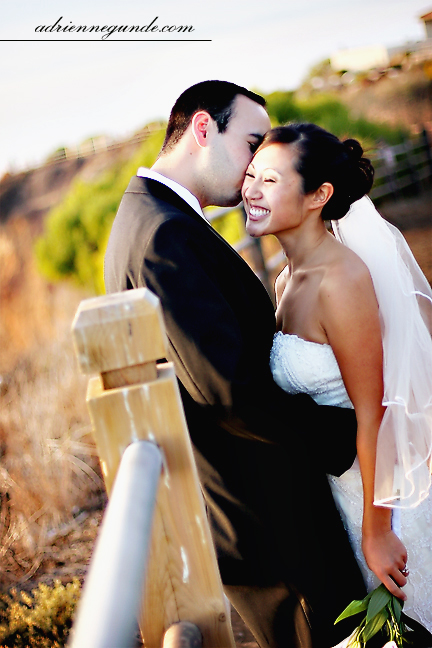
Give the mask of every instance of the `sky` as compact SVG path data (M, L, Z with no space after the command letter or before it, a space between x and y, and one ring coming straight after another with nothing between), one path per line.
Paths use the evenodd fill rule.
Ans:
M172 105L180 93L192 84L207 79L224 79L266 93L297 88L312 66L340 49L373 45L394 46L425 38L424 26L418 17L432 9L432 0L218 0L210 3L203 0L159 0L153 3L146 0L46 0L0 0L0 178L5 171L14 172L37 165L60 146L74 147L88 138L103 134L118 140L130 136L150 121L167 118ZM145 32L137 33L112 33L102 38L103 33L40 31L55 25L65 27L76 25L118 26L192 26L195 30L186 34ZM175 38L188 39L177 43Z

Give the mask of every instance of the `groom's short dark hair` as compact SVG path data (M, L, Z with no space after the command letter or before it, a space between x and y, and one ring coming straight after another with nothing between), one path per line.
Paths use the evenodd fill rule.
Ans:
M233 106L236 96L240 94L245 96L262 106L266 104L265 99L259 95L231 82L215 80L209 80L193 85L182 93L173 106L168 123L164 142L161 150L162 154L173 148L181 138L188 127L194 114L201 110L207 111L217 124L220 134L226 130L233 111Z

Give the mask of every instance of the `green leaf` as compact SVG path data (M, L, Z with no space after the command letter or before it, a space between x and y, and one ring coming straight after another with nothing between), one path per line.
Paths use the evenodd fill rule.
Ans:
M374 618L391 600L392 596L382 583L380 586L373 591L367 610L366 618L367 622Z
M365 611L368 607L370 596L368 595L365 599L361 600L353 600L338 617L335 622L335 624L344 619L359 613L360 612Z
M398 598L394 596L392 596L392 606L394 614L395 617L398 623L400 623L402 608L403 610L403 602Z
M371 620L367 622L361 632L360 640L365 643L381 630L388 618L387 610L381 610L378 614L374 616Z

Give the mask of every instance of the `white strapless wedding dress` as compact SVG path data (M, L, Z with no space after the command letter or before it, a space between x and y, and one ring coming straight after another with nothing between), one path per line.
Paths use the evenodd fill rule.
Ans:
M311 342L292 335L279 332L275 334L270 360L270 365L274 380L285 391L291 393L307 393L319 404L353 408L352 404L346 391L335 356L330 345ZM400 509L400 536L408 551L408 567L410 572L407 585L403 588L408 598L404 608L405 613L419 621L432 632L432 497L430 496L414 509ZM361 550L361 531L363 500L361 477L357 458L351 468L339 478L329 475L329 480L336 504L340 512L358 563L362 571L368 592L380 583L367 566Z

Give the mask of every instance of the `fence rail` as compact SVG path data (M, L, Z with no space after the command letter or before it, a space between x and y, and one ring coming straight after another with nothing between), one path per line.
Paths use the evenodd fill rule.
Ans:
M139 614L144 586L154 510L159 479L162 467L162 453L156 445L147 441L136 441L129 445L124 452L94 554L80 604L80 613L74 627L69 648L106 648L110 646L135 648Z
M411 188L418 192L421 188L421 182L430 179L432 175L432 161L431 148L427 133L424 131L417 139L407 140L399 145L391 147L383 147L374 154L373 160L376 171L375 176L375 185L371 193L371 199L376 200L392 196L398 198L403 190Z

